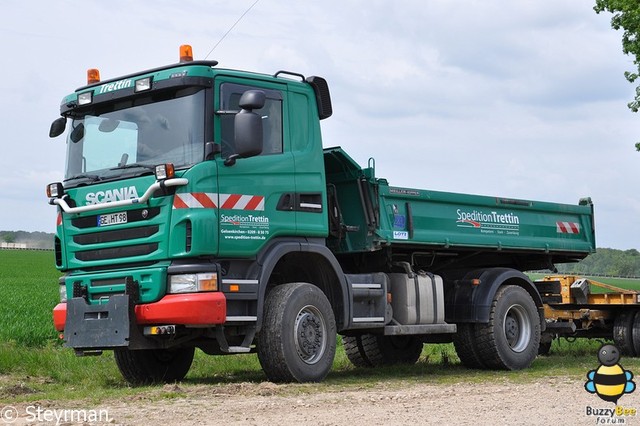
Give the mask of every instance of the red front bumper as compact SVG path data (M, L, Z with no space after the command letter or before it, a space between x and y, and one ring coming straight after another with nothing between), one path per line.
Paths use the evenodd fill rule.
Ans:
M226 319L226 299L223 293L219 292L175 294L167 295L157 302L153 303L136 305L135 312L137 323L141 325L163 324L190 325L204 326L209 325L223 324ZM59 303L53 310L53 320L56 331L63 331L65 326L67 311L67 303Z

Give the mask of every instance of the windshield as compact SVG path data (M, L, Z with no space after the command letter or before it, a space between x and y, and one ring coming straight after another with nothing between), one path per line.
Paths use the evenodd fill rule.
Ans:
M73 118L67 137L67 160L65 178L72 186L84 180L94 181L115 178L125 175L135 175L151 173L153 166L170 162L178 169L190 166L202 160L204 155L205 101L204 90L191 89L180 93L173 92L158 99L158 94L154 94L154 98L139 98L99 107L83 116Z

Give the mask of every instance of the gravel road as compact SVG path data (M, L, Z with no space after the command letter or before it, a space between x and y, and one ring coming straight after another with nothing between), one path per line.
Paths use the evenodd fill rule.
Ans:
M412 381L377 382L358 387L353 386L280 385L269 383L243 383L204 385L183 384L170 385L143 392L129 400L105 402L97 406L80 402L65 402L64 406L52 401L16 405L15 409L19 416L13 425L39 424L34 415L35 405L43 412L62 414L62 410L104 410L102 420L85 424L159 425L174 426L199 425L400 425L598 425L598 417L587 415L588 408L614 408L614 404L605 402L584 390L584 381L568 377L556 377L525 383L507 381L495 383L430 384L424 376ZM619 402L623 407L640 408L640 392L622 396ZM640 413L636 416L612 417L611 421L625 420L625 424L640 424ZM61 421L58 424L83 424L83 422ZM56 424L55 420L42 424Z

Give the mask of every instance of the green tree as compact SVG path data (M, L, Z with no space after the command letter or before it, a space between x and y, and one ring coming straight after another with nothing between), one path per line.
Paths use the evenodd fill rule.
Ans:
M15 232L12 232L10 231L3 234L2 238L6 243L13 243L16 241L16 237Z
M612 13L611 25L613 29L618 30L623 29L622 44L622 48L624 53L633 57L635 65L637 69L631 72L625 72L625 77L629 82L634 83L640 75L640 1L636 0L596 0L596 5L594 9L598 14L604 11ZM640 111L640 85L636 89L634 100L628 103L628 107L634 112ZM640 143L636 143L636 149L640 152Z

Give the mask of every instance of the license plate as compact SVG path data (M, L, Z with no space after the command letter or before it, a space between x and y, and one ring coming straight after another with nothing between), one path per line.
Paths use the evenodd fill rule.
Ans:
M98 227L115 225L125 223L128 221L127 212L120 212L116 213L101 215L97 215L97 225Z

